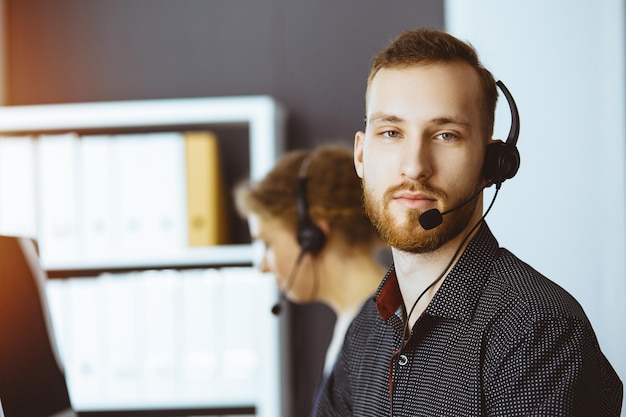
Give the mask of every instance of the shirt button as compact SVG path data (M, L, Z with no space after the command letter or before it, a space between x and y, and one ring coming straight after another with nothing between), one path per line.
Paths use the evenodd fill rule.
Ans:
M408 362L408 357L406 355L402 354L401 354L398 361L399 365L403 366L407 364Z

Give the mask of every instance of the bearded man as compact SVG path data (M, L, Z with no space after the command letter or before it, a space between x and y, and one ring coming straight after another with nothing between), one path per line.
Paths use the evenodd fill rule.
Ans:
M579 303L571 295L499 245L486 224L481 191L490 185L499 190L502 182L513 177L519 167L517 109L507 90L482 66L473 47L439 30L418 29L404 32L376 57L367 82L365 130L356 133L354 148L355 169L362 181L366 211L383 239L392 247L393 263L373 297L365 303L346 334L343 348L316 404L315 416L432 416L620 416L623 389L621 381L601 351L591 325ZM512 105L513 125L507 142L492 139L498 85Z

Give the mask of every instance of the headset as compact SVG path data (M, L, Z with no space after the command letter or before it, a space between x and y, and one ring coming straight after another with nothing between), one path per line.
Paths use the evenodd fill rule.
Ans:
M280 297L278 301L271 309L272 314L277 316L281 314L286 298L285 293L292 288L297 272L304 255L308 253L314 256L320 252L326 242L326 237L322 229L313 222L308 212L308 202L306 196L307 171L312 158L309 154L302 162L297 180L296 200L297 212L297 228L296 237L301 249L299 254L290 272L285 288L280 291ZM317 275L314 268L315 279L313 289L315 294L317 290L318 280Z
M307 183L307 174L308 168L311 163L312 156L308 155L303 161L299 170L296 201L297 211L297 240L301 248L302 253L309 253L312 255L317 255L323 247L326 241L326 237L322 229L313 222L308 211L308 202L306 197Z
M518 171L520 164L520 155L516 145L519 134L519 114L514 99L506 87L500 80L495 83L503 92L508 102L511 113L511 126L506 142L499 141L488 144L486 148L482 171L487 183L481 187L470 197L452 208L442 212L435 208L423 212L419 217L419 223L426 230L432 229L442 224L443 220L443 216L453 212L459 209L478 197L485 188L495 184L496 186L496 195L501 186L504 181L513 177Z
M520 163L520 155L516 145L518 139L520 127L518 110L515 102L510 92L501 81L497 81L496 84L504 94L508 102L511 114L511 127L507 138L505 142L494 142L489 144L486 148L485 157L483 167L483 174L491 186L494 183L498 189L505 180L513 178L519 169Z
M497 81L496 85L503 93L509 105L511 116L511 126L506 142L494 142L487 145L482 171L489 185L495 184L498 190L503 182L514 177L520 167L520 154L516 145L519 136L520 126L519 113L515 102L511 94L502 81ZM307 173L312 157L308 156L303 161L299 170L296 202L298 223L297 232L297 240L303 253L308 253L316 256L324 246L326 237L323 231L311 219L308 212L308 203L306 197ZM438 221L428 228L435 227L441 223L441 216L455 210L479 194L477 192L471 199L444 213L437 212Z

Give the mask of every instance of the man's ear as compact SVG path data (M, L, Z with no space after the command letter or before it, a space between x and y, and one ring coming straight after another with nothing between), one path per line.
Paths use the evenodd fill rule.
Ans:
M361 178L363 178L363 150L365 138L365 134L363 131L359 131L355 134L354 149L354 160L355 168L357 175Z

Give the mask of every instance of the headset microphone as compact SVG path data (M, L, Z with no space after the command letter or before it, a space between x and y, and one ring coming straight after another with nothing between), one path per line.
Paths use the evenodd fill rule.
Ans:
M456 206L451 209L447 210L442 213L437 209L431 209L426 211L419 216L419 222L424 230L429 230L434 228L440 225L443 221L443 216L448 214L459 209L476 198L487 186L487 184L476 191L471 197L460 204Z
M511 126L506 142L494 142L487 145L485 155L482 171L484 176L487 181L486 185L482 187L469 198L460 204L442 213L437 209L432 209L425 212L420 215L419 220L420 225L426 230L430 230L442 224L443 220L443 216L460 208L474 199L488 186L495 184L498 191L503 181L511 178L517 173L520 163L520 156L516 144L518 139L520 126L518 109L514 100L511 94L502 81L497 81L496 84L504 94L509 106L511 114Z
M271 309L271 313L276 316L280 315L282 311L282 305L285 301L285 297L283 293L281 291L279 301L275 304L273 305Z
M281 314L282 310L282 306L285 302L286 298L285 294L291 289L301 262L306 251L303 248L298 256L292 268L287 281L287 284L284 289L280 290L279 298L278 302L271 308L271 313L277 316Z

